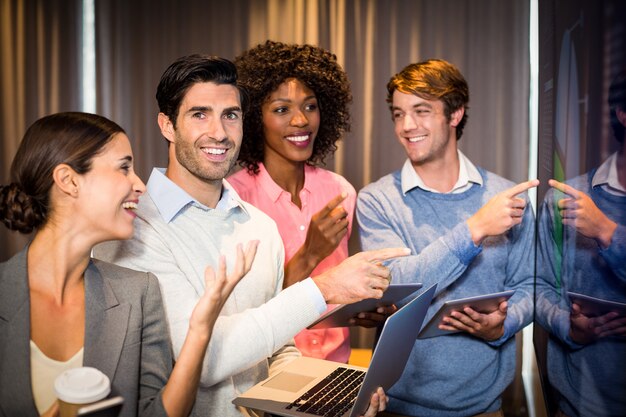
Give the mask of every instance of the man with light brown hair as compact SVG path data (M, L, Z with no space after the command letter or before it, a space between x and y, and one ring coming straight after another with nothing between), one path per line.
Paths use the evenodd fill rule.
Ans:
M388 82L388 97L397 139L408 157L402 168L365 187L358 195L357 211L362 247L366 249L403 245L410 247L412 255L388 263L395 283L422 282L427 289L433 282L438 284L436 295L427 317L432 316L445 301L499 292L514 289L514 295L491 313L483 313L467 308L447 316L438 328L458 333L417 340L403 375L388 393L390 415L425 416L502 416L500 394L513 380L515 368L515 344L513 336L532 320L532 306L534 223L532 210L526 210L527 198L517 196L539 183L535 180L516 185L471 163L457 146L468 116L469 89L463 76L455 66L443 60L430 60L409 65Z

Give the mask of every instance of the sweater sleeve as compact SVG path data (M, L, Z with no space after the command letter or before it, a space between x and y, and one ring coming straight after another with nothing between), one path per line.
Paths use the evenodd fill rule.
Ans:
M481 252L482 248L474 245L466 222L457 225L423 248L415 248L412 240L403 235L420 232L395 208L403 206L403 202L394 203L379 193L362 190L358 195L356 212L359 228L361 245L364 250L371 250L389 247L398 247L409 246L413 255L391 260L387 264L392 273L392 280L397 283L416 282L422 282L425 288L437 282L437 294L441 293L451 284L460 277L474 258Z
M600 250L600 254L604 259L614 273L622 282L626 282L626 262L624 261L626 258L626 226L622 224L618 224L613 236L611 243L607 249Z
M278 349L274 348L274 352L269 359L269 372L271 376L284 364L302 355L295 345L295 341L293 337L310 323L307 323L298 328L294 328L290 333L283 336L290 339L283 343ZM275 240L280 243L274 253L272 258L276 260L276 266L275 270L278 271L279 276L274 292L274 298L267 303L276 303L279 299L276 312L268 311L267 314L272 314L283 315L282 319L289 319L290 315L295 312L287 310L283 312L280 306L280 301L283 297L282 292L284 277L284 251L280 235L276 232ZM305 293L311 290L310 285L308 290L302 282L297 282L297 288L304 299L310 300L313 298L307 298ZM274 325L281 326L280 320L277 320ZM263 331L263 324L259 322L260 330ZM295 284L287 288L294 288ZM322 314L318 306L317 311ZM266 342L267 346L271 343ZM270 315L267 319L271 319ZM272 326L272 332L274 331Z
M200 385L206 387L214 385L255 365L260 361L270 358L275 362L297 354L291 346L291 341L295 334L319 317L319 313L309 292L305 291L301 285L294 285L278 293L279 286L274 289L276 296L263 305L229 315L220 315L214 327L208 350L204 360ZM157 275L164 301L175 357L179 355L188 329L189 319L199 297L198 293L191 280L177 262L166 241L149 224L137 218L135 236L132 240L111 242L99 245L95 250L96 257L124 266L144 271L150 271Z
M509 238L505 280L504 285L505 289L511 289L516 290L508 302L507 315L504 324L504 335L497 341L491 344L498 345L503 343L531 322L533 317L534 270L535 238L535 218L530 203L526 197L526 209L521 223L507 232Z

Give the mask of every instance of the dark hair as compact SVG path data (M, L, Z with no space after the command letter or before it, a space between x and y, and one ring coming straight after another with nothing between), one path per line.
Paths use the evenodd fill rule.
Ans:
M436 59L431 59L408 65L402 71L391 78L387 85L388 96L387 101L391 108L394 90L397 90L402 93L415 95L426 100L441 100L444 105L445 116L450 120L452 113L462 107L466 110L456 129L456 136L459 141L468 117L469 89L466 81L458 69L447 61Z
M336 143L350 128L350 116L348 107L352 100L349 83L345 72L338 63L335 55L320 47L309 45L288 44L269 40L246 51L235 60L239 76L239 82L249 94L250 104L249 110L244 119L242 147L239 156L239 164L252 173L258 173L258 164L264 159L264 134L262 118L262 106L269 97L286 79L294 78L302 82L315 93L319 105L321 121L318 133L315 140L312 154L307 163L311 165L322 164L326 156L336 150Z
M50 211L50 191L54 182L52 175L54 168L60 164L67 164L80 175L90 171L92 159L99 154L115 134L125 132L120 126L104 117L93 114L74 112L52 114L36 121L27 130L20 144L11 166L11 184L0 187L0 217L7 228L24 233L29 233L45 224Z
M167 116L176 128L176 121L181 103L186 93L194 84L208 82L212 82L219 85L228 84L238 88L243 112L245 113L247 105L247 95L237 84L237 73L235 65L230 60L214 56L195 54L179 58L169 66L163 74L157 88L156 97L160 112Z
M612 82L609 89L609 96L608 100L610 109L610 122L616 139L622 144L624 140L626 127L618 120L617 113L618 108L621 112L626 112L626 70L624 70L615 77Z

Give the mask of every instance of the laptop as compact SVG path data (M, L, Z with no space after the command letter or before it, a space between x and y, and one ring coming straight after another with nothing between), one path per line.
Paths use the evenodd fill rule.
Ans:
M368 407L371 396L380 385L386 391L400 378L411 352L436 288L435 284L397 311L386 320L368 369L315 358L301 357L290 362L280 369L276 374L257 384L233 400L233 404L275 415L289 417L303 416L352 417L364 414Z

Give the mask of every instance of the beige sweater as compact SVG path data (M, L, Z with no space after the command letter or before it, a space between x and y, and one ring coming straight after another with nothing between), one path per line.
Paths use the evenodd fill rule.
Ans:
M135 223L135 234L131 240L106 243L98 246L94 252L95 257L140 270L153 272L159 279L175 355L179 355L188 327L188 320L199 297L204 290L204 270L207 265L217 266L220 254L225 254L228 268L233 265L237 244L256 239L261 241L251 270L237 286L225 305L215 326L202 371L201 385L193 412L193 416L240 416L242 411L230 403L234 397L269 375L269 370L300 355L293 343L293 336L320 316L318 290L311 291L311 283L300 283L281 291L283 279L283 246L275 224L269 217L254 207L240 200L235 192L231 192L231 199L238 204L228 210L210 210L194 204L183 204L177 214L167 223L150 194L141 197ZM148 192L154 186L152 176L148 184Z

